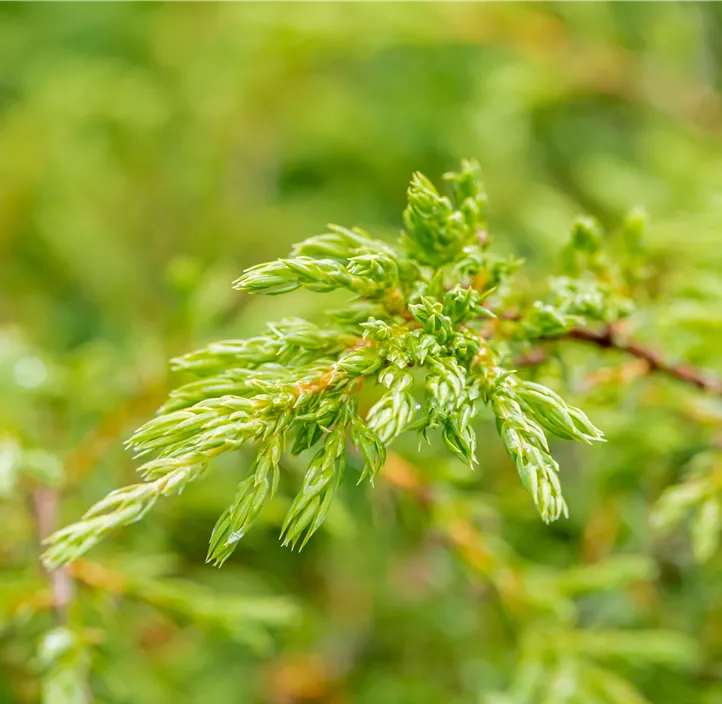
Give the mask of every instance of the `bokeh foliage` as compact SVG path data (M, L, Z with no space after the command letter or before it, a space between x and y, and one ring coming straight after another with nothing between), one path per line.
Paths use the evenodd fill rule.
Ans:
M327 221L359 226L389 241L398 234L409 175L418 169L435 179L467 156L482 162L489 192L489 218L499 249L526 257L528 273L514 283L526 294L554 270L576 213L588 212L613 229L636 203L650 213L644 240L647 283L625 332L673 360L722 371L722 51L722 16L715 4L157 4L5 5L0 8L0 503L0 702L82 702L88 688L98 702L554 702L722 702L721 559L716 547L722 406L719 397L647 372L637 359L572 343L528 375L561 390L601 426L609 442L593 448L557 443L570 517L549 527L540 523L500 446L491 415L476 417L478 466L473 473L436 443L418 453L415 441L397 443L373 489L342 485L324 526L300 554L281 549L276 536L305 469L294 457L283 460L284 485L220 572L204 564L208 535L254 458L249 452L222 458L210 476L136 526L123 530L70 569L74 594L59 614L52 606L54 586L38 566L38 534L75 517L109 490L134 480L135 466L121 442L154 412L170 386L166 360L216 339L252 336L269 320L295 315L315 318L329 302L307 291L276 298L253 298L230 289L243 268L287 254L292 244L324 230Z

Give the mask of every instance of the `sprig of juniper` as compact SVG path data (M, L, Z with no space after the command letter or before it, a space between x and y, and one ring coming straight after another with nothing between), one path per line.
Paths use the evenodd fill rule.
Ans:
M605 260L596 224L581 220L573 232L567 277L554 281L548 299L533 303L515 323L509 340L489 335L485 325L504 307L508 280L522 262L491 253L486 220L486 198L476 163L464 161L460 171L444 176L451 194L443 196L422 174L413 175L403 216L404 231L393 246L372 238L362 230L329 225L328 232L298 244L288 258L250 268L234 284L236 290L277 296L303 287L320 293L345 288L353 298L348 307L329 313L325 326L294 318L268 325L266 333L250 339L222 341L174 360L172 366L194 378L174 391L155 417L139 429L127 443L145 462L139 470L144 482L114 491L90 509L81 520L50 536L44 559L49 566L63 565L84 553L111 530L141 520L160 497L178 493L202 475L211 459L250 443L257 447L256 459L212 533L208 560L222 565L278 488L282 453L315 451L282 528L283 544L302 547L323 522L343 476L348 441L362 453L366 465L359 480L374 478L385 461L386 448L401 432L420 432L424 437L437 428L450 451L471 467L477 462L473 419L484 402L494 414L500 438L544 521L549 522L567 514L556 463L550 453L546 433L589 443L604 438L582 411L571 406L550 389L521 379L506 363L509 345L567 331L581 323L597 320L610 322L629 311L613 267ZM384 394L365 415L360 411L357 392L368 383L380 385Z

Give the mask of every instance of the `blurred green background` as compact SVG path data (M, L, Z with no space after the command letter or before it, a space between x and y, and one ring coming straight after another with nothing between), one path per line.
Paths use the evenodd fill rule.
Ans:
M37 642L55 621L47 578L38 567L38 510L47 512L50 529L72 519L112 488L134 481L134 463L121 442L154 411L168 388L167 358L214 339L250 336L268 320L288 315L317 316L328 302L315 294L256 299L232 292L230 284L245 267L286 254L291 244L333 223L361 226L379 237L396 236L411 172L419 169L434 180L464 157L479 159L486 175L496 247L525 257L531 277L552 272L575 214L589 212L611 227L636 203L649 212L647 243L654 290L629 325L634 334L671 358L722 371L722 10L717 3L591 3L1 4L0 9L0 684L1 704L38 702L44 669ZM249 461L245 454L220 463L186 495L158 506L142 524L115 535L73 570L74 594L66 614L89 647L91 700L116 704L224 702L482 703L513 685L523 636L539 614L558 628L668 629L693 638L700 652L693 657L622 658L617 670L653 703L722 703L722 561L695 565L684 529L660 539L648 526L649 507L695 455L721 443L722 403L672 382L642 377L623 358L575 349L563 384L609 436L604 449L558 449L572 517L550 528L539 522L486 417L480 417L480 468L471 476L436 445L422 453L401 444L388 482L342 493L324 528L301 554L280 548L276 535L300 468L289 465L289 486L221 571L203 564L210 531ZM616 555L635 556L645 576L622 588L603 587L577 600L556 602L560 574ZM519 573L539 603L529 618L509 608L509 585ZM629 692L594 700L561 690L544 702L635 702ZM428 482L436 498L430 510L424 498Z

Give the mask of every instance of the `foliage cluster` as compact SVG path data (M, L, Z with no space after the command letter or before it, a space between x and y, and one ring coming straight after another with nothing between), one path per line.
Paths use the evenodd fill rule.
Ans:
M218 701L289 703L717 703L722 701L720 494L722 200L720 16L715 4L492 4L198 5L3 6L0 10L0 389L0 703L151 704ZM416 175L404 203L403 185L416 168L433 177L455 167L464 155L479 157L487 177L488 203L472 162L437 187ZM326 221L361 224L364 230L335 227L304 241Z

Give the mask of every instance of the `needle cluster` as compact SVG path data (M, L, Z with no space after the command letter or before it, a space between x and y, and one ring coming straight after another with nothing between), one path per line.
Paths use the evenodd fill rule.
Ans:
M444 195L420 173L413 176L403 217L404 231L393 245L373 238L362 230L336 226L295 246L289 257L249 268L233 285L240 292L280 296L301 288L321 293L345 288L352 300L342 311L330 311L323 325L292 318L268 325L264 334L249 339L225 340L173 360L173 367L192 379L172 392L156 416L134 434L127 444L144 462L139 469L143 482L114 491L91 508L80 521L55 533L48 541L45 563L55 567L76 559L113 529L141 520L160 497L178 493L202 475L213 458L250 444L256 447L256 458L212 532L208 560L222 565L279 488L283 453L310 455L303 483L284 520L281 534L284 545L302 547L322 524L344 475L348 451L358 452L365 462L359 480L373 480L384 463L387 446L405 431L429 436L437 430L450 452L471 467L478 461L473 419L484 404L493 413L501 440L544 521L552 521L567 513L557 463L550 454L547 432L572 441L595 442L604 438L583 412L545 386L523 380L506 365L505 343L487 329L503 317L501 292L521 262L492 253L486 219L486 198L477 164L464 161L459 172L445 175L448 193ZM609 304L610 283L593 270L601 249L594 224L583 221L574 229L569 258L587 263L571 276L554 281L549 298L532 303L514 324L516 336L530 340L566 331L580 322L624 314ZM382 392L377 402L365 412L359 401L361 388L376 385Z

